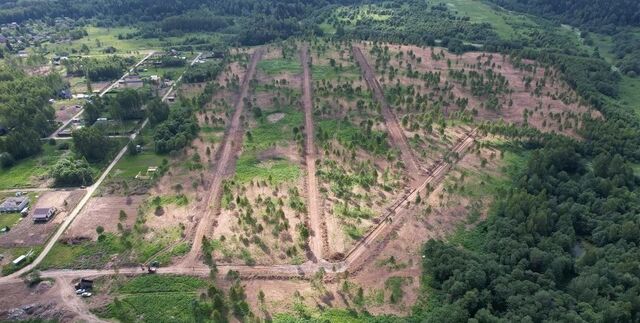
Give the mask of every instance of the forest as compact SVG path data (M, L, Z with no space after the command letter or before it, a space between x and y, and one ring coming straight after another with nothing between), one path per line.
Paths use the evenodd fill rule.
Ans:
M486 0L497 12L502 8L552 20L524 33L521 39L503 37L490 22L475 22L443 4L419 0L393 1L325 0L264 0L167 1L145 0L117 1L80 0L12 1L0 3L0 23L62 17L91 20L97 26L135 26L133 34L119 37L179 37L195 32L221 33L229 45L258 45L293 37L309 40L320 36L341 41L364 40L446 47L455 54L481 49L507 55L515 67L526 69L528 59L557 70L568 86L577 93L578 104L595 108L603 117L583 117L574 137L541 132L523 125L483 124L480 130L508 138L512 149L525 150L530 156L519 171L512 175L506 193L495 197L486 219L464 232L462 240L424 240L420 296L408 317L374 317L360 313L372 321L445 322L640 322L640 178L637 170L640 163L640 125L637 102L624 103L623 81L640 76L640 2L635 0L596 1L544 0ZM5 65L0 66L0 166L6 167L41 152L46 138L57 126L50 100L70 86L59 75L38 76ZM83 118L89 126L104 116L120 121L134 121L149 117L154 152L167 157L190 145L200 132L197 116L220 88L209 82L199 96L170 105L152 97L149 88L123 90L87 102ZM71 141L75 157L62 159L51 169L56 186L86 185L94 181L90 163L106 163L115 143L102 128L90 126L74 132ZM228 298L222 290L212 286L191 307L196 321L229 316L244 317L250 314L244 288L233 276ZM95 81L118 78L133 62L122 57L101 58L71 58L65 64L67 74ZM500 74L450 71L448 77L469 85L470 92L494 112L505 107L489 102L495 95L508 93L506 79ZM381 156L388 154L387 134L377 131L371 120L347 126L355 131L339 144L362 148ZM186 84L212 81L223 71L225 64L216 60L191 67L182 77ZM598 48L593 39L597 33L611 37L611 51L615 59L614 66L604 58L605 48ZM338 138L328 125L315 127L318 141L323 144ZM318 169L319 178L350 183L357 179ZM385 90L390 102L400 101L406 89L399 85ZM429 83L442 75L413 73L409 68L407 76ZM363 165L361 186L371 186L375 181ZM559 32L560 23L580 28L577 35ZM185 61L168 58L161 63L168 67L183 66ZM330 90L349 96L350 86ZM336 184L336 196L349 191ZM465 108L469 101L459 100L456 105ZM323 82L318 82L315 90L321 94ZM401 121L405 126L411 122L407 116Z
M640 25L640 2L633 0L620 0L604 2L596 0L585 0L581 1L563 0L490 0L502 7L513 10L533 13L548 18L554 18L565 23L586 28L592 30L597 30L605 32L615 32L617 27L636 26Z
M0 128L5 136L0 136L0 163L4 168L13 165L15 161L34 155L41 151L41 145L40 138L49 134L57 126L52 121L54 117L54 111L48 101L51 97L56 97L66 86L59 74L52 74L45 76L30 76L20 70L7 67L0 67Z

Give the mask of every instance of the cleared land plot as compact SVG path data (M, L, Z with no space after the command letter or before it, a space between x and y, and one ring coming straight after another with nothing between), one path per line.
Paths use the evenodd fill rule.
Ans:
M36 202L31 205L29 215L12 228L9 233L0 236L0 246L5 247L16 247L37 246L43 244L49 237L66 216L75 206L83 196L85 190L74 190L70 191L50 191L42 193L38 198ZM34 209L39 208L48 208L53 206L58 210L54 217L45 223L34 223L31 217Z
M377 240L370 255L354 265L353 269L359 268L350 279L349 292L344 296L351 302L355 301L356 290L361 286L364 290L364 308L371 313L407 315L420 294L420 282L422 270L422 242L429 239L457 239L454 241L467 243L473 240L465 233L485 217L496 194L502 194L508 189L509 175L526 163L525 156L508 148L493 144L489 139L484 148L477 149L481 145L476 145L458 162L441 183L423 195L420 202L412 205L404 216L394 220L393 230L387 238Z
M259 63L257 77L258 81L245 112L245 133L240 154L237 161L233 178L225 182L221 204L222 208L213 238L213 246L214 256L220 261L252 264L293 263L302 263L306 258L304 251L306 240L300 237L306 212L301 163L301 147L303 115L299 107L299 77L291 75L292 67L265 70L265 64ZM281 51L271 48L267 57L271 60L282 60ZM291 60L295 64L301 69L297 61Z
M363 236L394 198L402 190L402 168L397 165L397 151L391 146L383 119L364 82L359 75L360 71L350 54L349 44L319 42L310 47L313 61L312 71L314 98L314 116L317 148L319 152L317 170L322 206L327 227L328 251L327 258L338 259L359 239ZM316 75L313 70L326 72Z
M454 119L465 121L476 119L528 125L544 132L557 132L576 137L576 131L581 125L582 115L601 117L598 112L586 106L569 86L562 81L558 72L531 61L514 58L505 55L471 52L460 55L454 55L441 48L423 48L415 46L388 45L374 46L366 42L362 48L369 61L376 62L376 71L385 90L386 95L406 129L411 129L419 126L427 130L438 129L438 123L442 123L444 119Z

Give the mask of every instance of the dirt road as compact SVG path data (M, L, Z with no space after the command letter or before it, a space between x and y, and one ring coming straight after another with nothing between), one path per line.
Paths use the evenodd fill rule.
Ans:
M395 203L393 208L380 220L379 224L367 233L346 255L344 260L349 267L360 257L366 258L364 255L381 235L385 232L398 217L408 213L407 207L416 199L417 195L422 193L428 186L434 187L442 181L452 166L454 164L441 161L437 161L431 168L431 172L419 186L411 191L408 195L397 203ZM476 130L473 130L454 146L451 151L457 153L460 157L474 143L475 139Z
M103 96L110 91L116 86L117 86L119 82L131 74L135 68L139 66L156 52L152 51L150 53L132 67L131 67L129 71L122 75L121 77L99 93L99 97ZM58 136L59 132L66 128L74 119L80 118L84 111L84 109L80 109L80 111L57 129L49 136L45 138L48 139L55 138Z
M300 60L303 67L302 100L305 116L305 161L307 169L307 185L309 225L312 233L309 242L310 249L316 259L322 259L328 250L328 244L327 231L321 208L319 204L320 200L316 175L316 149L314 141L315 136L313 118L313 111L310 64L308 52L308 46L305 42L300 51Z
M243 135L241 119L245 104L244 100L248 94L249 83L253 79L257 65L263 54L264 50L260 48L253 53L251 60L246 72L238 95L234 104L234 113L229 127L219 151L217 154L219 157L215 167L214 174L207 198L204 199L207 203L204 213L197 226L191 250L182 263L184 266L197 265L197 258L201 251L202 239L212 227L213 219L217 212L220 206L220 200L223 181L229 167L235 161L234 156L242 143Z
M107 322L100 319L88 310L87 305L83 302L82 298L75 293L75 289L69 278L61 277L57 277L56 280L55 287L58 291L59 295L61 299L68 308L76 314L75 321L84 322Z
M414 156L402 129L399 124L391 108L386 100L382 89L371 67L362 53L360 48L355 45L353 47L353 54L361 69L366 82L368 86L373 93L374 97L380 104L383 117L394 147L400 150L401 158L406 168L408 176L412 178L412 184L417 184L420 179L421 169L417 160ZM416 187L413 185L410 187Z
M84 196L72 211L65 219L53 236L49 240L36 259L30 264L12 274L6 277L18 277L22 274L32 270L38 266L50 251L61 236L78 215L98 188L107 177L111 171L127 151L127 145L125 145L116 156L101 175L94 183L94 184L88 187ZM129 141L135 140L138 134L145 128L148 123L148 119L145 119L138 130L129 137ZM191 65L196 61L194 60ZM141 62L136 65L137 67ZM147 58L151 55L150 53Z

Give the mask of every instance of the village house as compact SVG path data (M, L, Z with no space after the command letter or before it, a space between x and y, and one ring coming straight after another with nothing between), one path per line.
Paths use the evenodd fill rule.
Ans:
M57 210L53 207L49 207L47 208L36 208L33 213L33 221L36 222L46 222L50 220L55 214Z
M16 197L10 197L5 200L0 206L0 212L4 213L8 213L19 212L28 206L29 200L27 196L18 196Z

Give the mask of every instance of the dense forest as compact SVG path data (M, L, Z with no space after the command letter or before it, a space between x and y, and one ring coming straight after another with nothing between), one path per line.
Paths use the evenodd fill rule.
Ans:
M505 8L518 11L528 12L548 18L554 18L565 23L586 28L592 30L596 30L610 33L615 32L617 27L636 26L640 26L640 2L633 0L599 1L600 0L583 0L579 1L573 0L490 0L493 2Z
M336 11L335 5L361 5L361 0L266 0L165 1L147 0L116 1L59 0L55 1L3 1L0 5L0 23L59 17L94 19L99 26L137 25L141 37L176 35L197 31L220 32L230 36L231 43L254 45L294 36L331 34L321 24L335 28L335 39L362 39L447 47L455 54L479 48L511 55L514 61L531 58L562 73L565 82L580 95L580 103L594 107L602 113L603 119L584 118L579 140L510 126L483 127L485 131L512 137L515 149L527 149L531 156L503 196L498 196L486 220L471 230L461 244L434 240L426 242L424 250L423 294L407 322L532 322L555 321L588 322L639 322L640 314L640 180L633 170L640 162L640 122L635 112L619 101L621 72L634 78L640 71L640 37L632 30L640 25L640 0L599 1L595 0L489 0L499 6L544 17L585 29L580 37L588 43L590 31L613 36L613 47L620 73L597 52L588 52L556 31L532 28L525 40L502 39L490 23L475 23L443 5L417 0L378 2L376 6L353 6L354 10ZM41 139L54 129L54 111L48 101L67 86L59 76L32 76L4 66L0 70L0 132L0 165L9 166L19 159L37 154L42 148ZM88 124L105 115L120 121L150 117L156 153L167 154L185 147L197 136L197 103L210 101L210 96L171 108L143 91L126 90L85 105ZM105 161L110 141L98 127L90 127L74 134L74 148L80 158L61 161L53 171L58 185L86 184L92 182L88 162ZM108 60L71 59L67 65L69 74L86 75L92 80L111 79L123 72L130 63L116 58ZM183 76L186 82L207 82L219 74L224 65L214 62L196 66ZM223 297L215 287L193 307L197 317L216 317L212 306ZM237 312L245 313L244 291L231 289L236 295ZM355 19L372 13L385 19ZM209 95L216 89L209 84L204 93Z
M0 163L2 167L9 167L17 160L34 155L42 150L40 138L49 134L57 125L51 121L54 117L54 110L47 100L56 96L67 86L58 74L51 74L47 76L30 76L19 70L6 67L1 67L0 72L0 130L4 135L0 137Z

